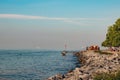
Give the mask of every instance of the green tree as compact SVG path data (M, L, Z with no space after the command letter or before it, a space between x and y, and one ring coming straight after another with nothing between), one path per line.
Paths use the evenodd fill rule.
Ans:
M107 47L120 47L120 18L114 23L116 24L114 24L108 28L108 30L106 36L106 40L102 42L102 46Z

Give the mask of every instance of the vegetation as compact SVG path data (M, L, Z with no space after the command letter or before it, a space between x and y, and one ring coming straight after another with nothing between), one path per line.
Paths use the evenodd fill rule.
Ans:
M94 52L101 54L112 55L112 53L106 52L99 50L95 51Z
M112 74L102 73L100 74L95 76L94 80L120 80L120 72L119 70L116 74L114 73L115 74L111 73Z
M120 18L114 23L116 24L114 24L108 28L107 34L106 35L106 39L102 44L102 46L107 47L119 47L120 45Z

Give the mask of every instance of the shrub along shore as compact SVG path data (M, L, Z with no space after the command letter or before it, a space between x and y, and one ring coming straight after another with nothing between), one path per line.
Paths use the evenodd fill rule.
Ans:
M65 75L59 74L56 75L49 78L47 79L50 80L120 80L120 70L119 72L120 66L120 53L118 52L110 53L103 51L85 50L87 51L83 51L74 53L74 55L76 55L77 56L79 61L81 65L81 66L74 69L75 70L70 71L66 74Z

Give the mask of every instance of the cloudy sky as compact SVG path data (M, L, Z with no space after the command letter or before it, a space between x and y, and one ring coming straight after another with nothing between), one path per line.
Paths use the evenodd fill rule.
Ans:
M76 49L78 50L90 45L100 45L103 40L105 39L105 35L108 27L114 23L116 19L120 18L120 0L0 0L0 49L52 49L56 50L61 49L59 50L64 49L64 45L67 44L67 48L75 50Z

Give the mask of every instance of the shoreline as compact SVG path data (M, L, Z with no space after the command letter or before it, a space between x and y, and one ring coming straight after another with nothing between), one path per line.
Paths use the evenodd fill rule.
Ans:
M47 79L48 80L93 80L93 79L97 74L104 73L114 73L118 71L120 67L120 54L116 53L106 54L100 54L99 52L92 50L85 50L87 51L83 51L74 53L75 56L77 56L77 60L78 59L80 63L80 67L76 67L73 71L69 71L68 73L64 75L60 74L58 74Z

